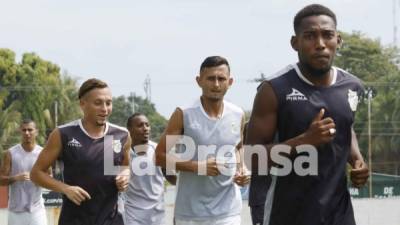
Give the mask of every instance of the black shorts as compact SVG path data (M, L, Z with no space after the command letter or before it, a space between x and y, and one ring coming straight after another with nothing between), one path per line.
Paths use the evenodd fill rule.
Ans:
M265 206L263 205L258 205L254 206L250 206L250 209L252 221L253 225L263 225L264 214L264 210Z

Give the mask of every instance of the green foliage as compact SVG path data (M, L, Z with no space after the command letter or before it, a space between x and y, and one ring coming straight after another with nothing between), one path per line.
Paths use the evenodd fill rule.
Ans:
M400 62L399 53L398 49L391 47L385 47L381 45L379 40L374 40L367 37L360 32L356 32L349 34L341 32L341 35L344 41L342 46L339 51L339 53L335 60L335 65L340 67L355 75L365 82L376 82L384 77L398 73L399 69L395 62Z
M78 88L77 79L73 78L66 72L61 76L61 78L57 84L56 88L57 92L56 92L54 97L57 102L58 114L58 123L57 125L65 123L76 119L82 116L82 113L79 106L78 95ZM55 113L55 107L50 107L51 114L54 115ZM50 124L47 126L52 127Z
M150 121L151 125L151 139L156 142L158 142L167 124L167 120L161 115L158 112L154 111L154 113L150 114L148 117Z
M145 114L148 118L150 122L151 126L151 140L158 142L160 137L166 126L167 120L156 111L154 104L143 98L139 96L132 95L128 97L123 96L115 97L113 99L113 111L110 117L110 122L117 124L121 126L126 127L127 119L135 112L139 112Z
M113 97L113 103L112 101L113 108L112 113L109 119L109 121L120 126L125 127L126 127L127 120L129 116L133 114L133 103L130 98L126 98L125 96L121 96L117 97Z
M16 82L16 78L17 66L15 63L15 53L8 49L1 49L0 52L0 87L3 86L10 86L15 85ZM1 110L3 108L5 104L6 98L10 93L8 89L2 88L0 90L0 106Z
M61 75L59 66L48 61L42 59L34 53L27 53L23 54L21 62L17 63L15 60L15 53L8 49L0 49L0 137L1 141L0 152L19 142L20 138L17 129L22 118L32 118L36 123L39 130L38 143L44 145L46 137L46 132L54 128L56 124L54 120L55 116L55 107L58 106L58 123L65 123L75 118L81 114L77 102L77 82L67 74Z
M400 93L400 71L399 67L400 57L399 50L390 46L382 46L379 40L374 40L369 38L358 32L350 34L341 33L344 43L335 61L335 65L348 71L360 78L366 87L372 88L376 91L377 95L373 98L371 106L371 120L373 163L373 172L393 173L400 174L400 163L396 159L400 159L400 151L399 147L400 141L400 100L398 97ZM360 145L365 157L367 155L368 145L368 117L367 102L365 98L363 103L359 105L355 123L355 130L359 137Z
M12 146L13 145L9 143L15 143L19 141L19 137L17 131L17 130L19 126L19 122L21 118L21 114L16 110L18 107L18 102L15 102L3 110L0 111L0 143L4 143L0 145L0 157L2 151L6 150Z
M77 80L73 78L66 72L61 75L59 66L51 62L44 60L34 53L23 53L21 62L16 62L15 53L8 49L0 49L0 153L20 141L20 136L18 132L18 128L22 119L27 118L33 119L36 123L39 130L38 143L44 145L47 134L58 125L63 124L81 117L82 115L78 102L78 89ZM152 138L157 142L166 124L166 119L156 112L154 105L145 99L135 96L126 97L125 96L115 97L113 102L114 108L110 121L125 127L127 119L134 112L133 103L135 103L135 111L141 112L147 115L152 125Z

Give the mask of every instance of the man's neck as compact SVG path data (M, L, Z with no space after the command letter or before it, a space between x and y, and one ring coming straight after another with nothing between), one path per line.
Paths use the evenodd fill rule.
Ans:
M36 142L24 142L26 143L21 143L21 145L24 150L24 151L29 152L33 151L36 145Z
M105 128L106 127L105 125L101 125L93 124L84 119L83 117L82 121L82 125L86 131L90 136L95 137L95 138L104 136Z
M331 67L330 70L323 74L317 75L313 75L311 71L309 70L304 66L303 66L299 63L298 62L298 66L301 72L305 78L306 78L312 83L316 86L318 86L327 87L331 85L333 77L333 70Z
M141 155L145 154L146 153L148 148L147 146L149 143L149 141L144 141L146 142L141 141L143 142L132 142L132 143L131 147L136 154Z
M131 147L134 148L135 146L144 145L148 145L149 143L149 141L138 141L132 140L132 142Z
M211 100L206 98L202 96L201 99L201 103L205 112L207 113L210 118L219 118L222 116L224 104L223 101L223 99L219 100Z

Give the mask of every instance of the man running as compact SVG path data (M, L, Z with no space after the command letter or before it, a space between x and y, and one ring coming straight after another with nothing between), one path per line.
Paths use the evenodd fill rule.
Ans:
M34 121L29 119L27 119L22 121L19 129L21 136L21 143L10 148L5 154L0 172L0 185L9 185L8 220L8 225L47 225L47 220L46 213L42 196L42 192L41 188L33 183L30 179L30 172L39 155L42 150L41 146L37 145L36 138L38 134L38 130Z
M352 144L357 144L352 126L360 95L364 92L359 79L345 71L338 68L332 67L333 60L342 40L336 28L337 22L335 14L329 9L321 5L315 4L305 7L297 13L294 19L294 26L295 34L291 40L292 47L298 54L299 62L286 68L277 74L270 80L262 83L255 98L252 114L249 125L246 144L266 144L269 154L273 143L273 138L277 133L280 143L290 147L285 155L293 164L297 157L304 157L304 153L300 153L296 150L299 146L317 149L317 175L301 175L292 170L287 176L273 176L271 186L268 192L265 206L264 225L331 225L335 224L346 225L354 225L355 221L346 179L346 165L349 161L352 167L353 180L357 186L365 183L368 177L368 169L357 147L351 148ZM282 166L282 162L272 162L274 167Z
M165 224L164 191L164 176L161 167L155 165L155 149L157 144L149 139L151 128L148 118L143 113L136 113L128 118L127 125L132 141L130 155L131 153L131 176L127 191L123 194L124 202L124 217L125 225L161 225ZM175 186L176 176L166 176L167 180Z
M225 93L233 83L233 79L230 75L230 68L227 60L219 56L212 56L205 59L200 68L200 74L195 78L202 91L202 95L194 104L188 107L178 107L171 117L164 133L157 147L157 164L168 168L167 163L175 164L179 174L177 194L174 213L176 225L214 225L219 224L236 225L240 224L241 202L240 190L236 184L243 186L249 182L249 177L243 170L243 166L238 166L238 173L234 176L228 173L222 174L221 167L236 170L235 165L243 159L238 154L242 147L242 134L244 122L244 112L238 107L224 100ZM174 139L171 135L183 135L193 140L195 148L189 148L184 152L193 153L193 157L183 160L168 153L177 141L166 141ZM224 156L236 156L237 161L225 163L219 157L220 153L225 151ZM203 172L200 167L207 170Z
M112 97L110 89L106 83L97 79L89 79L82 84L79 90L79 96L80 106L83 112L83 118L56 128L50 135L47 143L32 170L31 177L35 183L48 189L64 194L62 209L59 221L59 225L123 225L122 217L118 212L117 206L118 192L125 191L127 187L129 178L129 161L130 139L128 131L124 128L108 123L107 119L112 111ZM45 172L58 158L64 163L64 182L58 181L49 176ZM121 173L115 177L116 171L105 166L110 165L115 166L127 166L117 170Z

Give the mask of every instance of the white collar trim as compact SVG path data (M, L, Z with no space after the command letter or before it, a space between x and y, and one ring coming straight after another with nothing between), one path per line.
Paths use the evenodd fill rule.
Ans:
M293 68L295 69L297 74L299 78L308 84L312 86L316 86L314 84L303 75L298 66L296 62L295 64L292 64ZM336 67L332 67L333 71L333 77L331 82L330 85L331 86L335 84L337 80L337 69Z
M199 108L200 106L201 111L205 117L206 116L208 119L213 120L218 120L222 118L223 118L224 115L226 110L226 104L224 100L223 103L223 110L220 117L216 118L211 118L204 109L204 108L201 102L201 96L196 102L196 104Z
M109 124L107 121L105 125L106 126L103 134L101 137L96 137L96 138L92 136L87 132L83 126L82 121L82 119L79 120L79 125L83 132L89 137L93 139L98 139L102 138L107 134L109 126Z

